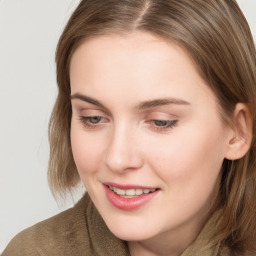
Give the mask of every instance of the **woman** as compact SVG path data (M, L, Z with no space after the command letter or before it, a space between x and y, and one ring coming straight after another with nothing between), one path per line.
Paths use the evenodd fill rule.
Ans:
M74 188L81 180L88 191L76 206L52 218L42 222L18 234L7 247L2 255L166 255L171 256L206 255L256 255L256 217L256 164L255 159L256 137L256 55L252 37L247 23L236 2L232 0L205 1L173 0L83 0L72 15L59 41L56 57L59 94L51 117L49 134L51 149L49 168L49 181L54 194L64 194Z

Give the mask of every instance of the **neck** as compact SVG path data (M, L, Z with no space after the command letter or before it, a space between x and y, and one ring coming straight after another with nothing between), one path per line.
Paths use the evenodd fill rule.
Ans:
M146 240L140 241L132 241L128 242L128 245L131 256L145 256L143 255L152 256L179 256L193 243L200 232L205 222L201 222L189 227L186 227L185 231L183 227L179 227L175 230L165 232L154 237Z

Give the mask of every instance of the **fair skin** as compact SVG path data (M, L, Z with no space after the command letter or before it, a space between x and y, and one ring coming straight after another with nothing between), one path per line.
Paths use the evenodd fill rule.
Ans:
M217 193L221 166L224 159L230 152L229 146L233 135L233 130L225 125L220 117L219 108L215 95L198 73L193 63L186 53L177 45L144 32L135 32L124 36L113 35L97 37L83 43L75 52L71 59L70 76L72 101L71 141L74 158L80 176L92 200L111 232L121 239L128 241L129 250L133 256L152 255L161 255L178 256L193 242L205 223ZM106 189L112 193L106 184L110 183L131 188L147 187L158 190L153 192L154 196L144 204L136 208L126 208L118 207L106 196Z

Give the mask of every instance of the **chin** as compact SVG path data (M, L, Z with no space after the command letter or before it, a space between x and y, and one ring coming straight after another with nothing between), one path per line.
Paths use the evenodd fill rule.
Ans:
M128 224L118 224L112 223L108 225L108 222L107 225L108 227L113 234L117 237L122 240L129 241L139 241L146 240L150 238L155 235L156 231L156 229L155 228L153 233L148 226L146 230L144 223L143 225L133 224L130 222L126 223Z
M113 231L115 232L112 232L115 236L122 240L127 241L141 241L149 239L151 236L145 234L145 233L144 231L142 235L141 232L136 231L130 232L129 231L123 232Z

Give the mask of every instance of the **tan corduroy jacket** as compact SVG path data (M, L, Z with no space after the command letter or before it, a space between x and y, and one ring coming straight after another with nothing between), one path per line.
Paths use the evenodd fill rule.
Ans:
M1 256L87 256L130 256L127 243L119 239L112 234L107 227L87 194L85 195L74 207L59 214L47 220L41 222L19 233L9 244ZM205 236L209 227L209 222L204 228L195 241L181 256L229 256L230 254L226 252L219 253L219 246L210 249L206 249L207 240Z

